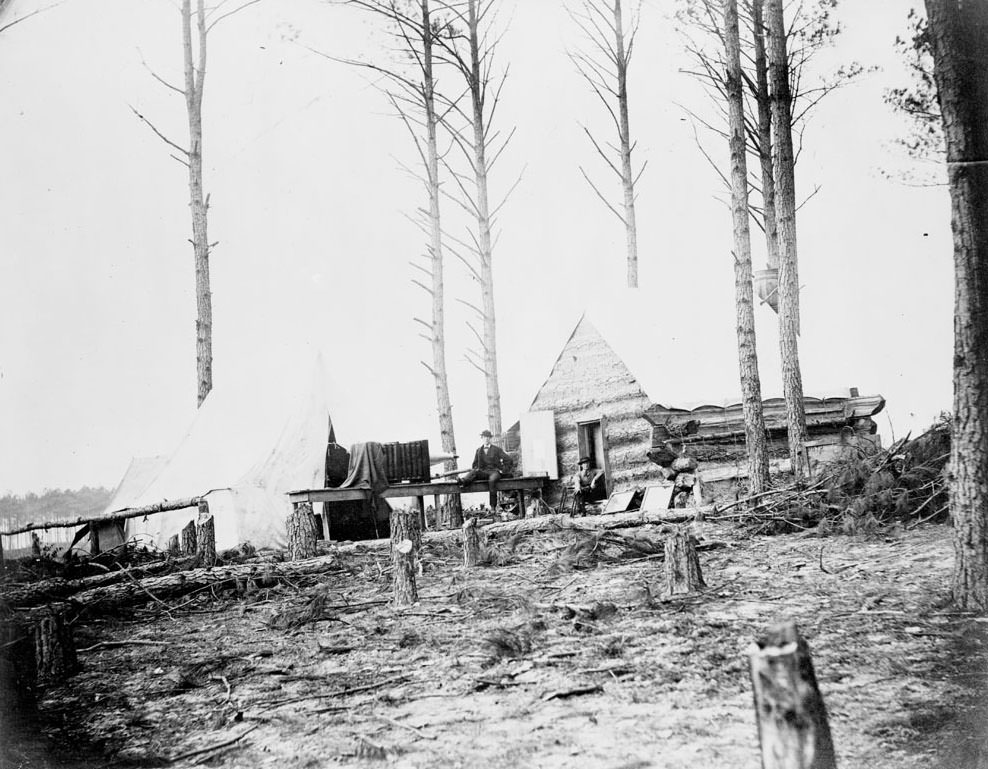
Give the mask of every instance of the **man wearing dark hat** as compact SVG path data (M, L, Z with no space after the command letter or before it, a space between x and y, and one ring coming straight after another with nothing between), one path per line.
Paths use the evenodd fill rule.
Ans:
M591 468L591 461L589 457L585 456L579 459L577 472L574 478L573 486L574 494L574 510L581 514L585 514L585 502L593 500L603 487L602 483L605 471Z
M485 429L481 434L483 445L477 449L472 465L472 469L459 479L460 484L465 485L479 478L488 480L489 488L489 499L491 510L495 509L497 502L496 482L506 473L510 466L510 457L499 447L492 444L492 433Z

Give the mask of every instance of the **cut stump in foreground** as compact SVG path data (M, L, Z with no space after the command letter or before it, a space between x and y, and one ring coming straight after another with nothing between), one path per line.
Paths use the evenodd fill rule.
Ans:
M665 594L670 596L695 592L705 587L697 552L695 540L690 533L682 529L678 529L665 539L664 558Z
M468 518L463 524L462 529L464 564L465 567L470 568L477 566L481 559L481 553L480 538L476 520L475 518Z
M415 556L413 542L409 539L404 539L393 544L392 555L394 569L393 590L393 605L397 607L412 605L418 600L417 588L415 574Z
M317 550L317 528L312 509L312 504L308 502L300 502L294 508L288 519L287 527L288 539L288 557L290 561L302 560L315 557Z
M750 651L750 666L763 769L836 769L834 750L825 707L816 679L808 646L793 622L786 622L773 627L754 643Z
M217 561L215 538L215 521L209 510L208 501L204 499L199 502L199 512L196 530L197 547L196 551L197 559L200 565L206 567L214 566Z
M196 521L190 521L183 529L181 533L181 552L185 555L194 555L197 550Z

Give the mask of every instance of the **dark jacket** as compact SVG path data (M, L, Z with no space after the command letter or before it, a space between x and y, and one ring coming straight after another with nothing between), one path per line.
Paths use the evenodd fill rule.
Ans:
M473 461L472 468L486 470L498 470L505 473L510 467L511 463L510 457L498 446L492 444L485 455L483 446L478 448Z

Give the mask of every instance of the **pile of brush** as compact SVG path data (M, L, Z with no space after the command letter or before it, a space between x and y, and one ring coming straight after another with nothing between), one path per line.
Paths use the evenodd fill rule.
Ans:
M894 442L890 448L873 450L851 447L838 459L827 466L822 477L810 483L779 488L720 507L708 517L713 520L738 520L751 527L755 533L778 533L821 527L821 533L831 530L852 533L872 531L880 526L898 522L912 525L945 518L947 511L947 466L950 450L950 416L942 415L929 429L914 440L909 436Z

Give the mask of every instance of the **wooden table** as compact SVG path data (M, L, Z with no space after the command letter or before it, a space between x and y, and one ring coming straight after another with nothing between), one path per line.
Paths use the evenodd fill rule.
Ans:
M489 491L488 481L478 481L462 486L454 481L441 480L432 482L398 484L385 488L380 495L385 498L412 497L416 499L421 525L425 530L425 496L434 496L437 512L440 507L440 496L471 493L485 493ZM310 510L312 503L320 502L327 503L361 500L368 501L372 498L370 489L350 488L323 488L289 491L288 498L296 511L303 504L308 505ZM519 510L523 516L525 507L525 493L542 489L548 479L548 475L544 473L538 475L500 479L495 484L496 491L515 492L519 495Z

